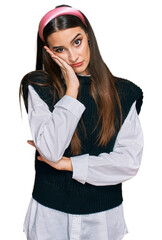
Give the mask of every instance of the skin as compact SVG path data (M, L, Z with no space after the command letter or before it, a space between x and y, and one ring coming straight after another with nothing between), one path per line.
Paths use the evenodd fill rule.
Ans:
M76 28L71 28L53 33L49 35L47 40L49 47L45 46L45 50L49 53L51 57L59 66L61 70L64 77L67 88L65 95L68 95L72 97L77 98L79 85L79 81L76 73L84 75L88 75L89 71L88 67L90 59L90 50L88 42L88 36L81 27L74 27ZM71 159L64 156L57 162L51 162L46 159L39 153L41 155L36 158L40 161L45 162L54 168L58 170L62 170L73 171L72 162L71 164ZM27 142L38 150L35 145L34 141L28 140ZM70 65L78 63L83 62L82 66L78 67Z
M89 74L88 67L88 66L90 59L90 51L88 41L88 36L84 31L83 29L79 27L74 27L76 28L71 28L53 33L47 37L49 38L47 39L50 50L52 51L54 55L60 58L69 65L75 64L83 61L83 65L79 67L72 67L75 73L79 73L80 74L85 75ZM65 72L68 68L68 66L66 70L65 68ZM62 70L64 71L64 67Z
M46 163L52 167L58 170L59 170L73 171L72 162L71 164L71 159L67 157L65 157L63 156L59 161L55 162L49 161L41 155L36 146L34 143L34 141L30 140L26 141L32 146L36 148L40 155L37 158L38 160Z

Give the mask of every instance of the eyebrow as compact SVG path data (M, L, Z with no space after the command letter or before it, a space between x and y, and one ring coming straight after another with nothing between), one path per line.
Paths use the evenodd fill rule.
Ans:
M70 44L71 43L80 35L82 34L80 33L79 33L71 40ZM64 46L54 46L56 47L52 47L52 49L60 48Z

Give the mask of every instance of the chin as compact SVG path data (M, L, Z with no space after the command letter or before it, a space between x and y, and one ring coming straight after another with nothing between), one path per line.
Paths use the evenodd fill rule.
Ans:
M83 68L75 70L75 73L83 75L88 75L89 74L87 70L87 66L86 68Z

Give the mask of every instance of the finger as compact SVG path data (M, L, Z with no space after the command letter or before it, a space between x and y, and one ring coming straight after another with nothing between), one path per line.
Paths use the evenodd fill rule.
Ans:
M51 49L46 46L44 46L44 47L46 51L47 52L48 52L53 60L62 68L64 67L65 69L70 66L63 60L52 52Z
M39 156L36 158L40 161L44 161L43 160L41 156Z
M35 149L39 152L33 140L28 140L27 143L34 147L35 147Z
M54 61L55 61L58 66L62 69L63 67L63 65L58 57L54 55L55 56L51 56L51 57L53 60Z
M51 49L49 47L45 46L44 47L44 48L47 52L48 51L52 53Z
M32 140L27 140L28 143L34 143L34 141Z
M55 163L49 161L40 155L40 156L37 157L37 160L41 161L46 163L54 168L55 168Z
M49 161L45 158L39 153L40 155L36 158L39 160L47 163Z
M44 46L44 47L47 53L48 52L53 59L53 57L59 60L60 58L55 54L54 53L51 49L46 46Z
M44 49L47 50L45 51L49 53L51 57L55 57L56 56L51 50L51 49L46 46L44 46Z
M60 63L60 58L58 57L54 54L52 54L54 53L48 50L47 51L52 59L52 60L56 62L56 65L57 63L59 67L62 68L63 66L61 62Z
M30 140L28 140L27 143L35 147L34 141Z

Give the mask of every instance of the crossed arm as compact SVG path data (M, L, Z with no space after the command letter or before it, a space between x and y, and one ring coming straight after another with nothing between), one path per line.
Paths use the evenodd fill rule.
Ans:
M118 134L113 151L109 153L104 152L96 156L86 154L68 158L63 156L64 152L69 145L74 132L79 121L85 109L85 106L75 98L65 95L55 105L52 114L49 110L47 105L40 98L33 88L29 85L28 110L29 122L34 143L40 154L39 160L43 161L60 170L64 170L73 171L73 175L72 178L83 184L86 182L95 185L100 186L117 184L127 180L132 177L135 176L139 168L141 162L143 146L143 135L140 123L134 102Z

